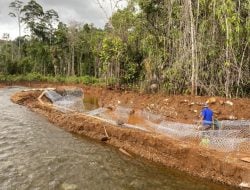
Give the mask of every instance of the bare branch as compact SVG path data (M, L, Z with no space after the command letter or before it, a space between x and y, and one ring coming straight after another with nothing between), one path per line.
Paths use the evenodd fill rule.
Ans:
M109 19L108 13L107 12L100 1L101 0L96 0L97 3L105 15L106 18Z

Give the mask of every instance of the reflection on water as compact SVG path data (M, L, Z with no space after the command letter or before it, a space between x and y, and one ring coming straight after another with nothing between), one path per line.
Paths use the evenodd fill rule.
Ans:
M0 126L0 189L3 190L35 190L54 190L70 187L80 189L88 189L92 190L107 189L155 189L178 190L182 189L199 190L225 190L230 188L193 178L172 170L164 169L163 168L139 159L129 158L122 154L116 149L101 143L70 134L51 124L44 118L32 112L21 106L13 104L9 100L10 95L21 88L13 88L11 89L0 89L0 111L1 109Z
M98 99L97 97L92 96L85 94L84 95L83 103L84 105L84 109L85 111L89 111L99 108Z

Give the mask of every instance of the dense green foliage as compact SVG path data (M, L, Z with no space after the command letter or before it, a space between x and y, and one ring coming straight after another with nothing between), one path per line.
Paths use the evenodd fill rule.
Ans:
M81 84L90 85L88 84L97 85L103 85L105 81L92 77L88 76L83 76L79 77L73 76L68 77L60 76L53 76L49 75L45 76L38 73L30 73L26 74L10 75L0 75L0 82L5 83L25 82L40 82L57 83L76 84Z
M178 0L129 0L127 7L114 13L104 29L99 29L90 24L84 24L72 23L67 25L59 21L57 13L53 10L45 11L36 1L32 0L26 4L16 0L11 4L10 9L16 14L11 14L14 18L17 14L19 19L30 31L30 36L19 36L15 41L4 40L0 42L0 72L4 75L19 75L23 79L32 80L29 73L39 73L39 77L33 80L44 80L53 76L57 81L79 80L84 76L94 77L99 81L103 81L107 84L115 84L119 86L133 86L148 91L153 83L159 89L171 94L186 94L238 96L248 96L250 92L250 0L188 0L184 1Z

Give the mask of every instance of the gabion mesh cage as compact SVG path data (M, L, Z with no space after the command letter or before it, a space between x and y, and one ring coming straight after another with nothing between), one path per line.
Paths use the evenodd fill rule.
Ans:
M147 120L154 122L158 122L162 120L162 116L155 114L152 113L145 110L142 110L140 116L141 114L141 117L145 118Z
M241 151L248 152L250 151L249 146L250 142L249 133L249 128L244 128L240 130L232 130L234 129L226 130L217 130L199 131L197 130L195 125L170 122L163 121L165 122L161 122L161 124L156 127L156 131L158 131L167 135L168 136L179 139L194 139L198 140L200 145L208 147L214 149L227 152L232 151Z

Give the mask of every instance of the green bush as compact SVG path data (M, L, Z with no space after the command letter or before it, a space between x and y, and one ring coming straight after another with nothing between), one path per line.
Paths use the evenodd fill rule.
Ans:
M102 81L94 77L88 76L83 76L79 77L73 76L68 77L62 76L57 76L55 77L50 75L46 76L44 76L38 73L29 73L26 75L6 75L0 74L0 82L46 82L57 83L76 84L84 84L88 85L93 84L98 84L102 82Z

